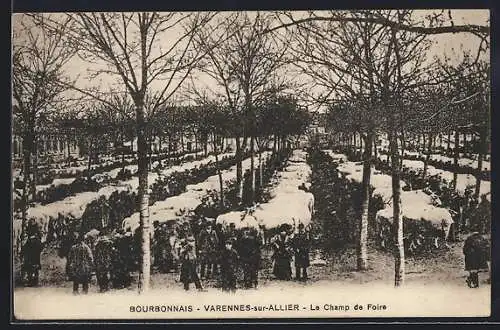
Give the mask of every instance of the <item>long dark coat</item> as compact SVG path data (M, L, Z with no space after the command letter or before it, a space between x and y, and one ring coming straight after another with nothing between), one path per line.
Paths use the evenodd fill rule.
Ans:
M293 245L295 256L295 267L310 267L310 259L309 255L310 245L310 239L308 233L296 233L293 240Z
M97 239L95 246L95 261L96 271L99 273L105 273L111 271L114 254L114 243L109 238L105 237L101 237Z
M273 241L274 255L273 253L274 264L273 273L278 279L282 279L287 280L291 278L291 263L292 251L289 236L287 236L283 239L279 234Z
M92 252L90 248L87 244L82 241L72 246L70 250L68 255L66 268L67 274L72 280L79 279L86 280L91 277L92 271L93 271L94 263Z
M261 255L260 246L260 241L256 237L252 236L242 237L236 242L236 248L241 260L242 264L247 264L256 269L258 269L260 264Z
M181 266L180 281L183 283L189 283L194 282L196 275L197 277L196 270L196 264L197 260L195 242L196 241L188 239L183 245L180 250L180 259L182 263Z
M215 231L213 229L209 234L206 230L202 230L199 235L198 242L199 257L201 262L217 262L216 257L219 246L219 240Z
M32 270L36 270L40 269L41 265L40 257L42 249L42 244L40 238L37 236L30 236L27 240L22 249L23 263L24 270L28 271Z
M221 253L221 268L223 288L227 288L232 287L236 284L236 276L238 268L238 262L239 256L236 250L232 248L229 250L225 248Z
M478 233L474 233L465 240L464 244L463 251L465 258L465 270L472 270L487 269L488 265L487 263L490 259L490 246L489 242L485 239Z

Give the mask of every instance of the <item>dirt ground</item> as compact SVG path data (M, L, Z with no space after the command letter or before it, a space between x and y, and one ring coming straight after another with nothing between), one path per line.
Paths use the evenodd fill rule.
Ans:
M310 279L306 283L294 281L279 281L273 278L269 252L264 251L262 268L259 273L259 289L244 290L239 288L236 294L230 297L221 295L215 280L202 280L206 292L201 293L196 291L193 283L190 292L184 292L177 273L161 274L153 270L150 294L158 295L164 304L166 296L169 302L190 304L202 302L228 303L233 300L237 303L254 301L258 304L277 296L288 301L308 301L312 303L333 297L337 300L348 301L355 299L362 301L380 301L381 297L391 306L391 314L387 311L377 311L370 314L366 311L351 315L355 311L334 314L316 313L311 316L331 317L342 316L374 316L378 312L382 316L442 316L465 315L469 313L473 316L489 314L491 290L488 273L480 273L480 288L471 289L466 286L465 279L467 274L463 269L462 241L450 244L450 249L441 249L431 257L421 258L408 257L406 261L406 280L403 288L397 293L393 287L394 275L394 258L390 253L377 249L370 243L369 250L369 270L360 272L356 270L356 256L354 248L347 248L326 257L326 264L322 266L311 266L308 270ZM21 311L24 318L37 317L41 315L40 308L45 308L45 318L51 318L110 317L139 317L134 314L124 316L118 307L103 314L103 309L90 312L108 300L107 307L117 303L123 303L129 299L137 300L137 275L130 289L112 290L106 293L98 293L94 276L88 297L88 313L79 315L81 307L72 312L49 307L67 299L72 303L71 283L65 280L64 272L65 260L58 257L54 248L50 247L43 251L40 286L35 288L18 286L14 289L14 311ZM173 313L161 317L186 317L186 315ZM218 317L236 317L229 314L221 313ZM147 313L143 317L154 318L159 316ZM273 315L268 317L285 317L286 311L279 315ZM214 317L214 313L205 315L204 317ZM254 317L255 315L241 315L241 317ZM122 299L115 299L122 296L129 297ZM29 306L37 305L36 310ZM287 316L296 317L296 313Z
M393 283L394 275L394 258L389 252L381 250L370 241L368 249L369 269L362 272L356 271L356 252L354 247L349 247L324 257L327 262L325 266L312 266L308 269L309 277L309 284L319 281L340 281L354 284L375 283ZM438 250L430 256L412 257L407 255L406 262L406 282L410 284L429 285L440 283L444 283L448 285L465 286L465 279L467 274L464 270L464 263L462 251L463 239L454 243L449 243L450 249L445 248ZM64 272L66 259L58 257L54 246L50 246L42 251L42 269L40 273L40 287L71 287L70 283L66 281ZM162 274L153 269L151 288L168 288L181 285L178 281L179 273ZM270 251L263 251L263 260L261 269L259 273L259 286L263 288L277 281L273 278ZM489 274L481 273L481 285L488 285ZM15 261L15 274L17 279L19 272L19 265ZM208 287L215 285L214 281L210 280L204 285ZM21 288L18 282L15 288Z

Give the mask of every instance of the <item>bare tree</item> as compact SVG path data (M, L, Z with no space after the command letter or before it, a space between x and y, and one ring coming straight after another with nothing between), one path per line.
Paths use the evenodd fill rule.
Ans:
M282 89L285 85L283 77L278 77L278 72L285 65L286 45L271 34L262 34L261 32L270 27L272 20L270 15L258 12L254 14L244 13L237 13L223 20L219 26L220 30L201 31L197 40L198 45L203 49L213 49L208 52L208 66L204 67L204 72L211 76L225 92L221 94L234 114L241 119L242 130L237 132L236 143L238 164L237 173L237 180L240 184L240 198L242 189L241 156L241 149L245 149L246 137L250 137L251 164L250 169L252 177L252 201L255 193L255 165L254 161L256 120L255 109L255 101L268 96L270 85L277 89ZM223 44L218 48L213 47L213 38L221 35L227 36ZM239 141L239 136L243 137L243 146Z
M363 20L352 22L327 22L309 21L297 26L294 42L295 63L300 72L310 77L313 88L319 87L326 92L316 97L318 103L329 104L341 111L335 114L335 121L340 119L354 135L359 132L365 147L363 157L364 165L363 170L361 212L358 240L358 270L364 270L368 268L367 246L368 230L368 215L370 195L370 180L373 164L373 156L372 147L374 143L376 130L382 123L382 108L379 101L379 95L377 82L381 71L380 54L380 47L387 35L387 31L368 21ZM371 13L365 12L351 14L356 17L365 17Z
M64 36L70 27L70 20L60 21L58 28L50 31L45 28L43 23L44 17L39 14L33 14L33 16L15 15L13 29L13 62L12 83L13 97L15 106L13 110L14 122L20 126L19 130L23 139L23 175L24 179L22 220L24 229L26 221L26 212L29 204L28 189L31 193L33 201L36 196L38 141L40 130L48 121L56 108L60 105L67 88L62 86L57 82L63 80L67 81L64 70L65 65L73 55L72 50L66 46Z
M122 82L134 103L137 144L139 187L138 192L140 203L140 225L139 229L142 239L142 255L139 288L140 292L149 290L150 272L150 238L148 180L148 156L146 107L153 111L159 108L169 100L184 81L203 54L192 49L194 33L209 22L214 13L169 13L143 12L141 13L79 13L66 15L74 26L66 38L77 46L80 58L89 63L95 65L95 77L102 75L115 78ZM71 87L88 96L95 98L104 103L109 104L101 95L84 88L73 85ZM50 26L59 26L58 22L54 20ZM157 81L161 81L161 86L154 86ZM152 97L146 104L146 95Z
M277 15L280 23L264 31L266 34L276 30L311 22L368 23L373 24L383 27L389 27L396 31L402 31L411 32L423 35L430 35L454 33L469 33L480 37L484 43L488 43L488 39L490 32L490 27L487 25L479 25L471 24L457 25L455 24L450 10L440 10L426 16L420 24L406 24L396 20L392 17L376 14L374 15L360 16L355 13L357 11L342 11L337 10L324 12L327 14L320 15L319 12L309 11L306 17L302 17L298 18L294 17L293 12L278 12Z

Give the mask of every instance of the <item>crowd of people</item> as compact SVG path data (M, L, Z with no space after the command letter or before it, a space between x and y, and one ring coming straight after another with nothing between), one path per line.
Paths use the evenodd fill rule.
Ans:
M237 229L234 222L225 227L209 218L205 218L200 221L194 222L186 221L181 223L169 222L161 224L155 220L153 225L152 260L153 269L161 273L177 273L184 289L188 291L193 282L197 290L205 290L202 282L213 283L224 291L234 292L241 282L241 287L246 289L257 288L259 271L262 267L263 251L266 244L262 230L248 227ZM62 255L66 257L66 279L73 282L73 294L87 293L94 274L100 292L131 287L133 280L132 274L140 272L141 238L139 232L104 229L100 231L92 230L86 233L72 232L71 239L65 241L68 251ZM268 247L272 248L273 274L278 280L292 280L292 262L294 259L296 280L307 280L308 276L310 242L309 233L302 224L298 224L297 233L292 226L284 224L277 229L277 233L269 239ZM23 276L28 286L37 286L41 267L40 255L43 248L39 226L33 221L29 221L27 231L28 237L23 245L22 253L23 263Z

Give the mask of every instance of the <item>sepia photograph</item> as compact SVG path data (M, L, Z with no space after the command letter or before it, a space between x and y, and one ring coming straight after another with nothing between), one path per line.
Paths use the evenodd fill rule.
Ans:
M491 127L490 11L486 9L372 9L368 10L131 12L29 12L12 14L11 130L11 274L12 318L16 321L124 320L318 319L412 317L489 317L491 313Z

